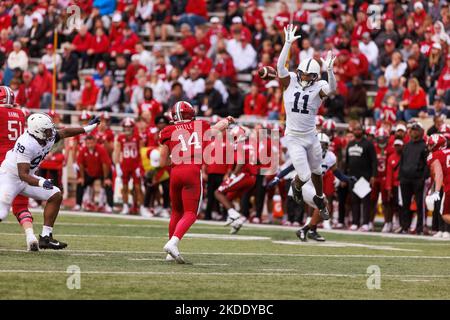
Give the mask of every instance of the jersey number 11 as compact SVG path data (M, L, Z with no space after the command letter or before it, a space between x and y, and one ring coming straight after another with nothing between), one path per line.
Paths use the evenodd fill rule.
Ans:
M303 105L301 111L298 107L298 103L300 98L301 93L299 92L297 92L293 95L295 96L294 107L292 108L292 112L300 113L305 114L309 114L309 110L307 108L309 97L309 95L305 95L302 97L303 101Z

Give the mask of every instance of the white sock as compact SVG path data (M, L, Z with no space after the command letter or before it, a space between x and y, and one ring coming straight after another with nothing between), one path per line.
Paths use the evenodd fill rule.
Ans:
M26 238L29 239L35 238L34 232L32 227L25 229Z
M52 233L53 227L49 227L44 225L42 231L41 236L46 237L44 236L48 236Z
M170 240L170 242L176 246L178 246L180 239L178 237L174 236L172 236Z
M236 219L240 217L239 211L238 213L234 208L229 208L231 209L227 209L229 210L227 211L230 218L232 219Z

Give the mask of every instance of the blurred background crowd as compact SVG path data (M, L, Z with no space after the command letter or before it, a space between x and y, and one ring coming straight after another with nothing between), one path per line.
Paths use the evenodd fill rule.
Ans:
M338 157L338 167L357 178L364 177L371 183L372 191L365 199L357 199L347 184L336 182L333 176L325 176L325 191L334 215L332 222L324 227L372 231L379 212L384 232L415 233L446 232L450 230L436 214L429 224L423 199L430 185L425 142L427 135L448 130L445 124L450 102L450 21L449 6L446 1L340 0L308 2L304 1L154 0L5 0L0 3L0 79L16 92L16 101L25 111L48 110L60 127L87 122L91 113L102 114L102 125L93 134L60 146L50 153L43 165L44 172L65 187L66 205L85 210L119 211L121 180L114 179L119 171L114 154L116 136L125 131L124 117L132 118L133 133L138 136L142 168L139 183L142 194L133 193L134 212L150 215L168 216L170 209L168 190L169 168L159 168L158 132L170 122L167 111L176 101L185 100L194 104L198 115L214 122L220 117L231 115L250 129L262 128L283 133L284 114L281 88L277 80L265 81L256 72L262 66L275 66L284 41L283 28L292 20L303 37L292 47L290 65L291 71L304 59L315 57L319 63L330 49L336 55L335 72L338 83L337 90L324 102L317 120L318 129L327 133L331 140L330 148ZM265 189L271 177L258 174L254 190L241 197L241 211L254 223L269 222L302 225L309 214L309 208L298 208L287 195L288 177L274 189ZM223 214L214 198L214 191L231 169L226 166L209 166L204 168L207 185L202 217L206 219L223 219ZM360 162L350 148L362 139L376 148L374 161ZM282 138L279 151L282 168L288 157ZM88 170L93 182L80 177L80 170ZM370 4L379 4L379 10L371 9ZM73 12L79 13L79 21L74 18ZM74 4L79 10L67 10Z

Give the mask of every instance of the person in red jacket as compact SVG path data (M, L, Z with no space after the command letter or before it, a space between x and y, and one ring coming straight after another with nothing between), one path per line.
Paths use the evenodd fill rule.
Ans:
M246 95L244 102L244 113L245 115L249 115L266 116L267 114L267 101L264 95L261 93L259 91L258 85L254 84L252 84L250 93Z
M148 125L153 126L155 125L155 121L156 117L162 113L163 109L162 104L157 101L153 96L153 92L152 88L148 87L144 87L144 101L141 102L138 106L138 114L141 115L146 112L150 113L150 123L148 123Z
M351 42L351 53L350 58L352 62L356 65L358 72L358 76L365 78L368 76L369 67L369 63L366 56L362 53L360 51L359 47L359 43L356 39Z
M139 38L131 29L128 25L125 25L122 31L122 34L117 36L111 43L111 47L110 51L111 57L115 57L117 54L122 53L129 56L135 53L135 45L139 42Z
M444 100L446 105L450 105L450 53L448 53L446 59L446 64L439 77L437 82L436 89L436 94L441 97L444 97Z
M126 92L130 92L133 82L140 68L146 71L147 71L147 68L143 65L140 64L140 60L138 55L133 55L131 59L131 62L126 69L125 76L125 82Z
M357 76L358 74L358 68L350 58L350 52L346 49L344 49L339 52L335 66L335 73L339 76L340 80L346 83L348 83L352 81L353 77Z
M290 13L288 5L284 2L280 2L280 11L274 18L273 23L276 27L278 30L282 31L284 27L286 27L288 24L290 20Z
M84 84L81 95L81 99L79 103L77 105L77 110L79 111L86 110L90 111L94 110L95 105L97 100L97 95L99 91L98 87L95 84L94 79L90 76L86 76L85 79Z
M404 90L403 99L399 104L400 110L403 110L404 121L409 121L411 118L419 116L421 112L427 112L427 105L426 96L425 92L422 87L421 88L418 81L415 77L408 80L407 88Z
M74 210L80 210L82 204L84 191L88 186L92 186L96 180L101 180L107 199L107 206L105 206L105 212L112 213L113 201L113 195L111 173L111 166L112 162L105 148L98 143L93 135L87 135L85 141L85 145L79 152L77 158L77 163L79 167L79 177L77 181L76 202L77 204Z
M88 62L88 56L87 52L90 47L93 40L93 36L88 31L88 29L86 25L82 25L78 33L74 38L72 42L73 45L75 49L74 50L80 59L81 57L82 64L82 68L86 68L84 67L87 66Z
M184 13L181 16L172 18L180 25L186 22L190 27L193 32L197 25L201 25L207 22L208 14L207 9L206 0L187 0L187 1Z
M399 209L398 200L399 184L400 186L399 177L399 164L401 156L404 143L402 139L396 139L393 143L395 151L391 153L387 160L386 165L386 186L388 201L386 207L385 220L385 224L381 232L392 232L393 228L393 216L398 214Z
M196 66L200 71L201 78L202 77L203 77L207 78L211 71L213 63L211 59L207 57L206 52L207 54L205 45L201 44L199 46L195 48L195 55L190 62L186 67L184 71L187 74L189 74L189 70L194 66Z
M179 42L186 50L191 56L194 54L194 48L198 45L197 40L193 34L193 33L188 24L184 24L180 26L181 39Z
M366 3L364 7L362 6L360 7L358 12L357 13L357 20L356 24L353 29L352 35L351 37L352 41L357 41L362 40L362 36L365 32L369 32L371 31L368 26L366 13L367 11L367 5Z
M40 98L40 109L49 109L51 101L52 87L52 83L53 79L51 74L48 71L43 63L39 63L38 68L38 72L34 78L33 83L35 87Z
M378 77L377 82L377 86L378 88L377 93L374 100L374 110L381 109L383 102L383 101L388 90L388 87L384 75L382 75ZM377 116L374 117L377 119Z
M122 36L123 29L126 25L126 24L122 19L122 15L118 12L117 12L113 15L109 35L109 39L110 43L112 43L116 41L118 37Z
M236 78L236 71L234 65L233 60L226 51L221 51L217 53L216 58L216 64L214 67L214 71L218 73L220 79L231 82L231 83L235 82Z
M21 90L23 90L25 94L25 99L26 101L25 106L30 109L35 109L39 108L40 104L40 95L34 81L33 80L33 75L31 72L27 71L23 73L23 83L21 86Z
M88 67L92 68L92 67L97 65L101 61L108 61L108 54L110 43L108 36L104 34L103 28L97 28L95 31L95 36L92 37L91 41L87 50L88 60Z

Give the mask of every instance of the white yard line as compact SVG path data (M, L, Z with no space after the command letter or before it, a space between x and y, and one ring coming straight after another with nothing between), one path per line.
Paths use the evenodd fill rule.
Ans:
M97 271L85 271L81 270L81 274L102 275L126 275L130 276L151 275L169 275L173 276L180 275L184 276L188 275L203 276L278 276L299 277L303 277L307 276L312 277L362 277L367 278L369 274L350 274L328 273L293 273L271 272L180 272L173 272L141 271L109 271L105 270ZM443 279L450 278L450 275L418 275L390 274L382 274L381 277L396 278L416 278L410 280L420 280L420 278L429 279ZM6 274L11 273L15 274L20 273L32 273L67 274L67 270L34 270L0 269L0 273Z
M421 252L423 250L397 248L388 246L381 246L374 244L353 243L328 241L324 242L318 242L310 241L306 242L294 241L272 241L272 243L277 244L297 245L302 246L325 247L334 247L339 248L354 247L372 249L376 250L393 251Z
M355 255L347 254L311 254L289 253L261 253L239 252L183 252L184 255L212 255L243 256L257 256L300 257L323 258L321 257L332 258L371 258L378 259L382 258L399 259L430 259L443 260L450 259L450 256L434 256L412 255L376 255L354 254ZM120 250L116 251L110 250L69 250L63 249L65 250L50 251L55 254L74 253L96 253L119 254L165 254L161 251L132 251ZM32 254L25 250L14 249L0 248L0 252L16 252Z
M371 232L365 232L342 230L321 230L324 234L330 233L346 235L355 235L370 236L386 238L412 239L434 241L444 241L439 239L428 236L408 235L395 234L391 233ZM84 212L79 212L67 210L61 210L59 215L68 216L104 218L109 218L126 220L145 221L158 221L168 223L168 218L156 218L158 217L147 218L139 216L124 216L116 214L108 214ZM255 229L282 230L286 231L297 230L298 227L257 224L245 224L243 228ZM223 221L215 221L197 220L195 226L198 227L201 225L206 225L210 226L223 227ZM42 210L37 209L32 211L42 213ZM137 225L128 225L131 227L141 227ZM168 227L166 226L150 226L153 227ZM112 224L112 226L118 226L113 224ZM99 224L97 224L103 226L105 225Z

